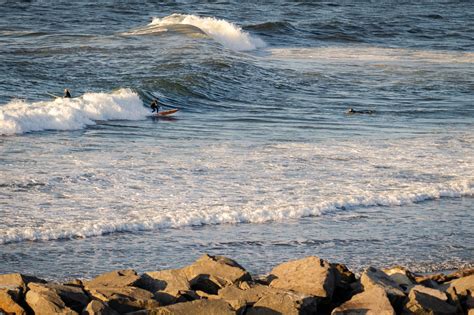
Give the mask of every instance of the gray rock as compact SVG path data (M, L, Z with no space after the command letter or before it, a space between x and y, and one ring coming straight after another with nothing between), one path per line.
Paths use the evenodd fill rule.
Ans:
M279 265L272 270L271 274L274 278L269 285L272 287L287 290L291 290L319 297L325 299L331 299L335 288L335 272L332 266L328 262L317 257L312 256L298 260L290 261Z
M386 291L382 287L378 286L373 286L366 290L361 293L355 295L348 301L344 303L340 306L336 308L332 311L331 315L353 314L382 315L394 315L395 312L387 296Z

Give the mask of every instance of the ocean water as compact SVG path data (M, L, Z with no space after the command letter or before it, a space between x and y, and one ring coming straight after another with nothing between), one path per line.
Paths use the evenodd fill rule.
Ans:
M371 265L383 267L399 263L422 273L474 265L474 2L470 1L374 2L324 1L267 1L262 4L221 1L202 3L198 1L0 1L0 273L24 272L52 279L88 277L117 268L136 268L139 272L184 266L204 253L227 255L254 273L265 273L281 261L314 255L360 270ZM166 105L180 107L179 113L166 119L151 117L149 103L156 96ZM52 98L67 87L72 91L73 99ZM347 115L349 107L374 113Z

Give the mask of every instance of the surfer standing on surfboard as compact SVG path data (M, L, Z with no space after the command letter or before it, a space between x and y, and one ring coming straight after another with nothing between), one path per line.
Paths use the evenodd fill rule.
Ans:
M158 103L157 99L154 99L151 104L150 106L152 110L152 113L156 111L156 113L158 113L160 108L159 104Z

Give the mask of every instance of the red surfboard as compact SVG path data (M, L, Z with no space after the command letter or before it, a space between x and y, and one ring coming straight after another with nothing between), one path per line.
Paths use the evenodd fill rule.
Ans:
M169 109L171 110L167 110L161 111L155 114L155 116L168 116L173 114L179 111L179 109Z

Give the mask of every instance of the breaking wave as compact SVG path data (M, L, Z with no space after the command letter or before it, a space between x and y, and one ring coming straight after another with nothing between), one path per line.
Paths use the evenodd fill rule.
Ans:
M31 103L21 100L13 100L7 104L0 107L0 135L24 134L28 132L48 130L73 130L82 129L89 125L93 125L100 120L104 121L109 120L138 120L145 119L148 113L138 95L130 89L122 89L109 93L86 93L79 97L70 99L58 98L52 101L44 101Z
M474 197L474 183L468 180L461 180L444 184L430 185L411 191L385 192L377 194L369 193L365 195L341 197L317 204L312 207L285 206L279 207L275 205L276 209L244 207L238 211L223 205L214 209L187 210L150 214L139 217L123 219L108 220L104 218L100 221L76 222L61 226L57 225L39 228L6 228L0 236L0 244L13 243L27 241L46 241L50 240L84 238L97 236L120 232L129 232L129 233L190 226L196 226L243 223L261 223L275 221L282 221L313 216L318 216L337 211L344 211L355 208L379 206L400 206L444 198Z
M266 43L261 39L242 30L242 28L232 23L225 20L212 17L202 17L194 15L176 14L172 14L172 15L162 18L155 17L151 23L145 27L130 31L123 35L144 35L156 33L165 32L171 29L176 29L176 27L187 25L200 30L221 44L230 49L237 51L248 51L266 47Z

